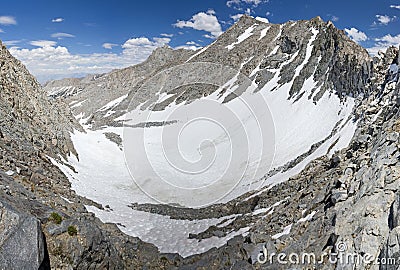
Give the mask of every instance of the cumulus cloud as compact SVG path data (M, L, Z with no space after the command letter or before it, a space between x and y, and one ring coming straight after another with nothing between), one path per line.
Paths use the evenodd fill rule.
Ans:
M137 46L150 46L154 43L151 41L146 37L140 37L138 38L132 38L126 41L122 46L122 48L127 49L131 49Z
M203 47L199 47L194 45L180 45L182 46L178 46L173 49L183 49L196 51L202 48Z
M393 36L389 34L381 38L377 38L376 41L385 42L391 45L398 45L400 42L400 34L396 36Z
M126 41L122 46L123 50L122 54L129 57L137 57L144 56L146 57L141 57L142 60L140 62L146 59L152 52L152 51L158 47L161 47L169 43L171 39L163 37L164 38L153 38L153 40L151 40L146 37L141 37L137 38L132 38Z
M104 43L103 42L102 47L106 49L111 49L116 46L118 46L118 44L110 43Z
M59 17L57 18L52 19L52 22L55 23L60 23L64 21L64 18Z
M220 35L222 34L222 29L220 24L213 10L208 10L207 13L203 12L200 12L194 15L193 15L191 19L187 21L179 20L174 25L175 27L182 28L192 28L196 30L198 30L205 31L211 33L205 37L212 38L216 38Z
M183 45L175 47L175 49L184 49L191 50L195 51L201 48L202 48L202 46L194 41L189 41L184 44L186 45Z
M4 33L4 32L0 27L0 33Z
M8 16L0 16L0 25L16 25L17 23L16 19L14 18L16 17Z
M76 36L68 33L59 32L57 33L53 33L51 36L51 37L60 39L65 38L73 38Z
M29 43L33 46L40 47L52 47L56 45L57 43L58 42L47 40L38 40L34 41L32 41Z
M363 32L355 28L347 29L346 27L345 31L349 37L353 40L358 43L362 41L366 41L368 39L367 35Z
M9 50L14 56L25 64L32 74L36 76L40 82L44 82L48 80L70 77L83 76L87 74L108 72L114 69L130 66L145 61L154 49L168 43L171 39L167 38L155 38L151 39L144 37L128 39L122 46L123 50L121 53L104 53L82 54L73 54L65 47L61 46L57 46L56 42L43 40L35 41L31 41L30 44L39 48L28 49L24 49L12 46Z
M400 34L396 36L393 36L389 34L379 38L375 39L376 42L374 46L370 48L366 49L368 50L370 54L375 55L380 51L384 51L390 46L394 46L399 47L400 45Z
M379 23L383 25L388 25L388 24L396 19L396 16L392 17L391 17L387 15L376 15L376 17Z
M236 15L232 15L229 17L235 21L235 22L239 20L244 14L234 14Z
M390 8L399 9L400 9L400 5L390 5Z
M207 14L214 15L216 14L215 10L211 9L208 9Z

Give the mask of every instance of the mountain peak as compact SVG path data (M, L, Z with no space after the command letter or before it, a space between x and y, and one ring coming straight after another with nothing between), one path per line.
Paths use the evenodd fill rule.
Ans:
M325 21L319 16L317 16L313 18L309 21L315 22L319 22L323 23Z
M355 96L364 91L370 69L371 58L366 50L352 40L341 30L335 28L333 24L324 21L318 16L310 20L290 21L283 24L275 24L265 23L245 14L239 21L225 32L212 44L191 58L191 62L200 61L207 61L218 62L223 65L238 69L245 75L259 82L261 88L273 77L279 67L283 69L277 85L282 85L294 80L289 95L293 97L297 95L300 87L308 77L312 76L315 81L321 81L322 85L317 85L313 91L320 87L320 93L314 96L316 102L325 91L333 91L342 96L350 95ZM347 69L347 74L341 73L342 69ZM300 73L296 75L294 71L302 69ZM349 65L352 70L348 69Z

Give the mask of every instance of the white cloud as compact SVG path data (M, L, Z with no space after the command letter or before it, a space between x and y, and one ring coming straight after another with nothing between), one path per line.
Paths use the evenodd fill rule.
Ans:
M347 29L346 27L345 31L349 37L353 40L358 43L362 41L366 41L368 39L367 35L363 32L355 28Z
M180 45L182 46L178 46L173 49L182 49L191 50L195 51L200 49L203 48L195 45Z
M52 41L33 41L29 43L39 48L27 49L23 49L16 47L11 47L10 51L14 56L25 64L32 74L36 76L40 82L44 82L48 80L69 77L83 76L90 73L101 73L108 72L114 69L126 67L142 62L151 54L153 50L169 42L170 38L157 38L149 39L145 37L133 38L128 40L122 45L123 51L120 53L106 53L80 54L72 54L66 47L56 46L56 42Z
M329 14L327 15L330 21L335 22L339 21L339 17L336 16L331 14Z
M396 45L400 43L400 34L396 36L392 36L389 34L381 38L376 39L376 41L385 42L391 45Z
M60 23L64 21L64 18L58 17L60 18L56 18L52 19L52 22L55 23Z
M102 47L106 49L111 49L116 46L118 46L118 44L110 43L104 43L103 42Z
M75 37L74 35L67 33L60 32L58 33L53 33L51 36L51 37L60 39L65 38L71 38Z
M3 45L4 44L7 46L14 46L20 43L22 41L20 40L9 40L7 41L3 41Z
M160 36L167 37L172 37L175 35L173 34L162 33L161 35L160 33Z
M244 14L236 14L229 17L235 21L235 22L239 20Z
M208 9L207 14L214 15L216 14L215 10L211 9Z
M248 4L250 4L254 6L258 6L259 4L264 2L268 2L270 0L230 0L226 2L226 5L229 7L231 7L235 5Z
M206 35L209 37L215 38L222 34L222 29L220 24L213 10L209 10L206 14L205 12L200 12L194 15L193 15L191 19L187 21L178 20L174 25L175 27L182 28L186 27L188 28L192 28L196 30L200 30L205 31L210 33L212 35Z
M202 36L209 39L215 39L215 36L207 34L206 34Z
M47 40L38 40L34 41L31 41L30 44L37 47L54 47L57 43L58 42Z
M400 9L400 5L390 5L390 8Z
M124 49L122 53L123 55L139 57L144 54L145 58L142 60L144 60L150 55L152 51L158 47L161 47L169 43L171 39L163 37L164 38L153 38L153 42L146 37L140 37L138 38L132 38L126 41L121 47Z
M198 48L202 46L194 41L190 41L185 43L187 44L185 45L194 46L197 48Z
M8 16L0 16L0 25L16 25L17 23L16 19L14 18L16 17Z
M4 33L4 32L0 27L0 33Z
M122 48L126 49L130 49L137 46L151 46L153 43L146 37L140 37L138 38L133 38L126 41L122 46Z
M376 43L375 44L373 47L367 49L370 54L375 55L380 51L384 51L390 46L400 47L400 34L396 36L393 36L389 34L379 38L375 39Z
M395 19L396 19L396 16L392 17L390 17L387 15L376 15L376 17L380 24L385 25L387 25Z

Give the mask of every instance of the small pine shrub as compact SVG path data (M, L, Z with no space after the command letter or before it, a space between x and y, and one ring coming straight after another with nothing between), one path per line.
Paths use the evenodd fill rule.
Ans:
M72 236L77 235L77 231L76 227L71 225L72 226L69 226L67 230L69 235Z
M55 212L51 213L51 214L50 218L54 223L59 224L62 222L62 218L58 213Z

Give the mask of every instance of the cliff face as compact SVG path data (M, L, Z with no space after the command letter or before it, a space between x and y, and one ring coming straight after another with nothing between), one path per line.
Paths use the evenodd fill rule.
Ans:
M244 15L238 23L229 29L203 52L193 57L190 61L204 61L217 62L234 67L251 78L255 78L260 89L276 74L276 69L283 66L278 83L279 86L294 80L290 90L290 97L297 97L303 93L299 92L306 79L312 76L317 83L313 88L312 93L321 85L320 93L315 93L314 99L318 100L325 91L333 90L342 96L348 95L355 96L367 90L365 86L371 73L371 59L366 50L348 38L344 32L337 29L331 22L325 23L318 17L308 21L290 21L281 25L267 24ZM252 35L239 43L239 38L245 29L251 29ZM258 67L258 72L251 72ZM307 49L313 44L311 51ZM245 65L241 65L245 60Z
M24 143L33 150L44 152L67 154L74 149L70 141L68 132L72 131L75 121L68 113L67 108L50 103L45 92L36 80L18 60L11 56L6 47L0 44L0 96L1 130L2 137Z

